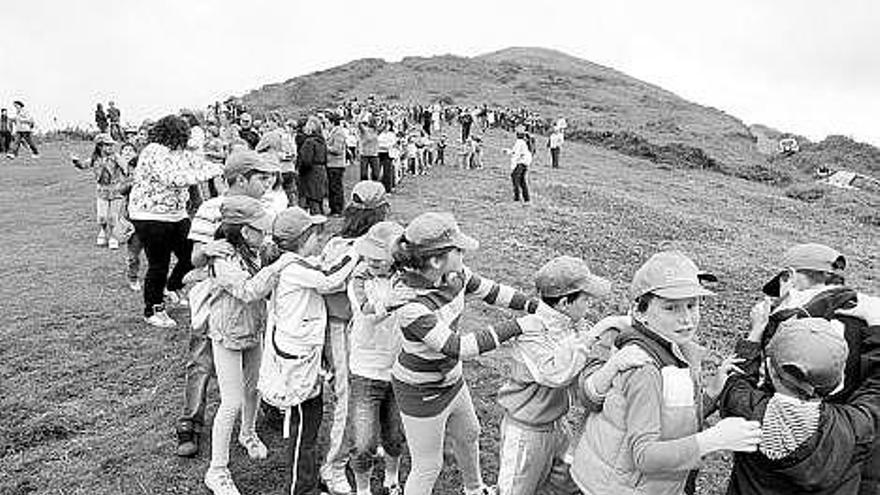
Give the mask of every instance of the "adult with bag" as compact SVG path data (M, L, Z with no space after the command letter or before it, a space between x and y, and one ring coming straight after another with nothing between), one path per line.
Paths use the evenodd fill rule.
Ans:
M298 150L297 159L299 203L302 208L307 210L312 214L323 214L323 201L327 191L327 158L328 152L325 140L322 133L322 126L320 120L314 116L309 116L303 130L303 138Z

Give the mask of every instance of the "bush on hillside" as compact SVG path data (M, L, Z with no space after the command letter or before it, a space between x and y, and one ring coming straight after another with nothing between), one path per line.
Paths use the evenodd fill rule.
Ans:
M780 187L790 185L794 180L791 174L780 168L775 167L762 164L754 164L746 167L742 167L724 172L730 175L754 182L759 182Z
M786 189L785 195L790 198L806 202L811 203L821 200L829 194L831 186L819 183L803 183L801 184L796 184Z
M636 134L626 131L602 131L568 128L567 139L578 141L613 150L625 155L649 160L654 163L670 165L675 168L710 170L720 170L719 164L701 149L689 146L681 143L655 144Z

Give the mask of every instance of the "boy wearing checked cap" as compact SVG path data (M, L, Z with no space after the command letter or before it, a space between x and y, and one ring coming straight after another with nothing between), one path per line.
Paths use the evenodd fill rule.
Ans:
M844 403L829 401L829 395L842 381L849 350L842 323L821 318L790 319L781 323L764 350L765 358L761 358L762 329L754 329L746 340L738 343L736 349L740 373L730 375L718 400L721 416L741 416L762 422L762 434L758 452L736 453L727 494L782 494L809 493L833 494L878 493L869 478L872 451L876 449L876 439L880 422L880 299L861 295L858 305L845 313L868 323L868 337L861 344L864 379ZM762 365L773 389L758 386Z
M577 332L594 299L606 296L611 292L611 282L594 274L582 259L562 255L546 263L535 275L535 284L541 299L555 311L541 317L530 315L518 319L522 326L532 329L514 340L510 376L498 392L498 402L505 411L501 426L501 437L498 483L499 495L530 495L540 488L556 493L571 493L579 491L568 475L568 465L565 460L570 435L562 429L562 420L569 410L570 400L569 385L577 386L579 376L587 367L598 374L610 376L643 362L643 357L630 353L619 353L606 363L604 357L593 346L606 328L626 326L628 321L616 321L627 317L613 317L597 324L587 332ZM610 384L609 378L602 383Z

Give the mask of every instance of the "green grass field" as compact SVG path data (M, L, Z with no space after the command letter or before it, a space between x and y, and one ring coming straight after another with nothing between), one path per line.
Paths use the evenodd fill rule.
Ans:
M207 447L197 459L176 458L173 425L180 407L187 336L186 325L174 330L153 329L141 322L141 296L130 292L123 277L125 252L94 248L93 188L90 177L67 164L67 147L48 143L40 160L0 161L0 299L3 303L0 345L0 494L170 494L207 493L201 481L209 459ZM392 217L403 222L426 210L453 210L464 230L481 240L481 249L465 261L480 274L531 291L530 275L546 260L561 253L585 257L597 272L615 281L614 297L594 305L593 318L626 309L626 288L634 270L656 250L680 248L719 276L718 296L705 305L700 339L720 356L732 350L732 341L744 331L748 311L785 248L796 242L818 241L840 248L850 260L848 283L861 290L876 293L880 274L878 228L783 196L780 189L713 173L663 169L646 162L584 145L568 144L563 153L562 169L550 170L545 152L529 175L535 201L529 208L512 202L507 161L497 148L508 144L509 136L487 134L486 170L468 171L436 166L430 176L408 178L392 200ZM503 378L507 354L504 349L467 364L466 373L483 426L481 442L485 478L495 481L499 411L493 396ZM258 427L271 452L269 459L256 463L234 446L230 468L244 494L283 493L286 468L280 439L259 423ZM723 493L727 462L717 457L708 460L700 481L701 494ZM463 326L471 328L508 316L480 303L470 303ZM435 491L445 494L460 493L455 471L447 466ZM70 145L82 156L88 156L90 144ZM186 314L178 309L171 314L185 324Z

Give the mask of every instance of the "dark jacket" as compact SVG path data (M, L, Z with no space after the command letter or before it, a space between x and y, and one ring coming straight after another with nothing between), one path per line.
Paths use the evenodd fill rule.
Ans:
M319 135L306 135L299 146L297 157L297 166L299 185L299 192L303 197L315 200L323 199L327 191L327 176L326 172L327 156L327 148L323 136Z
M872 455L880 418L880 327L870 327L872 338L864 340L862 348L866 377L845 404L822 402L819 423L815 433L788 456L777 460L769 459L760 452L736 454L727 494L851 494L864 493L876 493L862 486L863 468ZM768 402L773 395L772 391L758 388L759 371L762 361L760 344L742 341L736 347L736 356L747 360L739 366L747 373L729 378L719 398L721 416L738 416L757 421L763 421Z
M250 149L255 149L260 140L260 134L253 128L241 128L239 131L239 135L247 144Z

